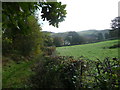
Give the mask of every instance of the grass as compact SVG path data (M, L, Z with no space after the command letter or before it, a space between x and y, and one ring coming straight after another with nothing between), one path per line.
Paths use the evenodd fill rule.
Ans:
M36 61L37 60L26 61L22 61L19 63L18 64L12 60L5 66L3 66L2 73L2 77L3 75L2 80L3 81L2 86L4 88L20 88L29 87L25 84L27 83L27 78L28 80L29 76L35 74L31 71L30 67L31 69L31 65L32 67Z
M89 59L94 60L98 58L98 59L102 59L102 60L106 57L112 57L110 58L115 57L119 58L118 57L118 49L120 50L120 48L117 48L109 49L108 47L112 46L118 43L118 40L109 40L111 41L106 41L95 43L89 44L79 45L69 46L59 47L57 48L57 52L59 55L66 56L75 56L73 57L77 58L81 56L83 56Z

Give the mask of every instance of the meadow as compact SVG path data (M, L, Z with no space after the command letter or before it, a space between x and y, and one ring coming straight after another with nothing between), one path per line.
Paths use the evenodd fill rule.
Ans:
M74 56L75 58L79 58L80 56L84 56L84 57L92 60L101 59L99 60L103 59L102 60L107 57L113 58L114 57L120 58L118 56L118 51L120 48L108 48L114 45L118 44L118 40L108 40L110 41L106 41L95 43L90 44L78 45L70 46L58 47L57 50L56 48L58 55L65 56Z

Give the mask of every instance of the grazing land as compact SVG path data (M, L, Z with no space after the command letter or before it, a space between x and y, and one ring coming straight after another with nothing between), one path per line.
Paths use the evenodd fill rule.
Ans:
M112 46L117 45L119 40L108 40L110 41L106 41L95 43L89 44L79 45L69 46L59 47L57 48L57 52L59 55L66 56L73 56L77 58L81 56L85 56L83 57L94 60L98 58L98 59L102 60L100 59L103 59L107 57L111 57L109 58L115 57L119 58L118 55L118 51L120 48L116 47L117 48L109 48Z

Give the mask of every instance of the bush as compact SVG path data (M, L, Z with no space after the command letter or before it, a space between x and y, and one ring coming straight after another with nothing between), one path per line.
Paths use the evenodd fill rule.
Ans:
M78 77L83 74L83 70L84 68L83 63L85 63L81 60L74 60L74 58L70 57L62 56L64 57L60 56L55 56L57 57L47 57L40 61L42 62L38 63L36 67L34 67L34 72L35 70L36 75L31 77L30 80L30 86L34 88L46 88L44 87L53 88L72 88L79 87L81 80L82 82L81 78Z
M94 77L94 86L95 88L106 89L110 89L111 90L116 88L120 88L120 75L119 70L120 72L120 63L119 59L115 58L109 59L111 58L106 57L108 58L106 58L102 61L101 62L98 58L98 60L94 62L92 60L92 62L95 66L94 65L95 69L94 67L95 72L93 72L90 74L94 76L91 77Z
M106 60L101 61L98 59L95 61L90 60L83 57L81 57L77 60L72 56L57 56L55 57L46 57L41 60L40 61L33 69L36 74L30 78L29 83L32 88L69 88L81 89L82 88L92 88L96 90L97 89L111 89L111 90L115 88L120 88L120 72L119 74L120 68L120 61L116 58L111 58L113 59L107 58L104 59Z
M45 58L41 59L41 61L32 69L36 74L30 78L29 83L30 81L29 86L31 86L33 88L51 88L55 87L53 88L57 87L60 88L58 87L62 87L62 85L58 78L59 78L59 73L57 73L56 68L55 70L56 65L60 62L54 59L52 59L48 57Z
M54 51L55 53L56 47L55 46L51 46L49 47L43 47L42 50L44 51L44 55L47 56L53 55Z
M2 40L2 54L5 55L6 55L12 52L13 50L12 45L12 41L10 39L6 38Z
M120 48L120 42L119 44L115 44L115 45L109 47L110 49L119 48Z

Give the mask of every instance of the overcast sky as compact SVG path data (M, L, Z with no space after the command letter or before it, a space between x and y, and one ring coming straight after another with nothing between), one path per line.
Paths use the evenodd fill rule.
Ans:
M66 4L67 5L66 10L67 10L67 14L65 20L66 21L64 21L59 24L59 28L56 28L52 26L48 26L50 25L46 22L43 22L43 23L42 27L43 31L60 32L73 31L80 31L94 29L98 30L109 29L110 27L111 20L118 16L118 4L119 0L58 0L60 1L64 4Z

